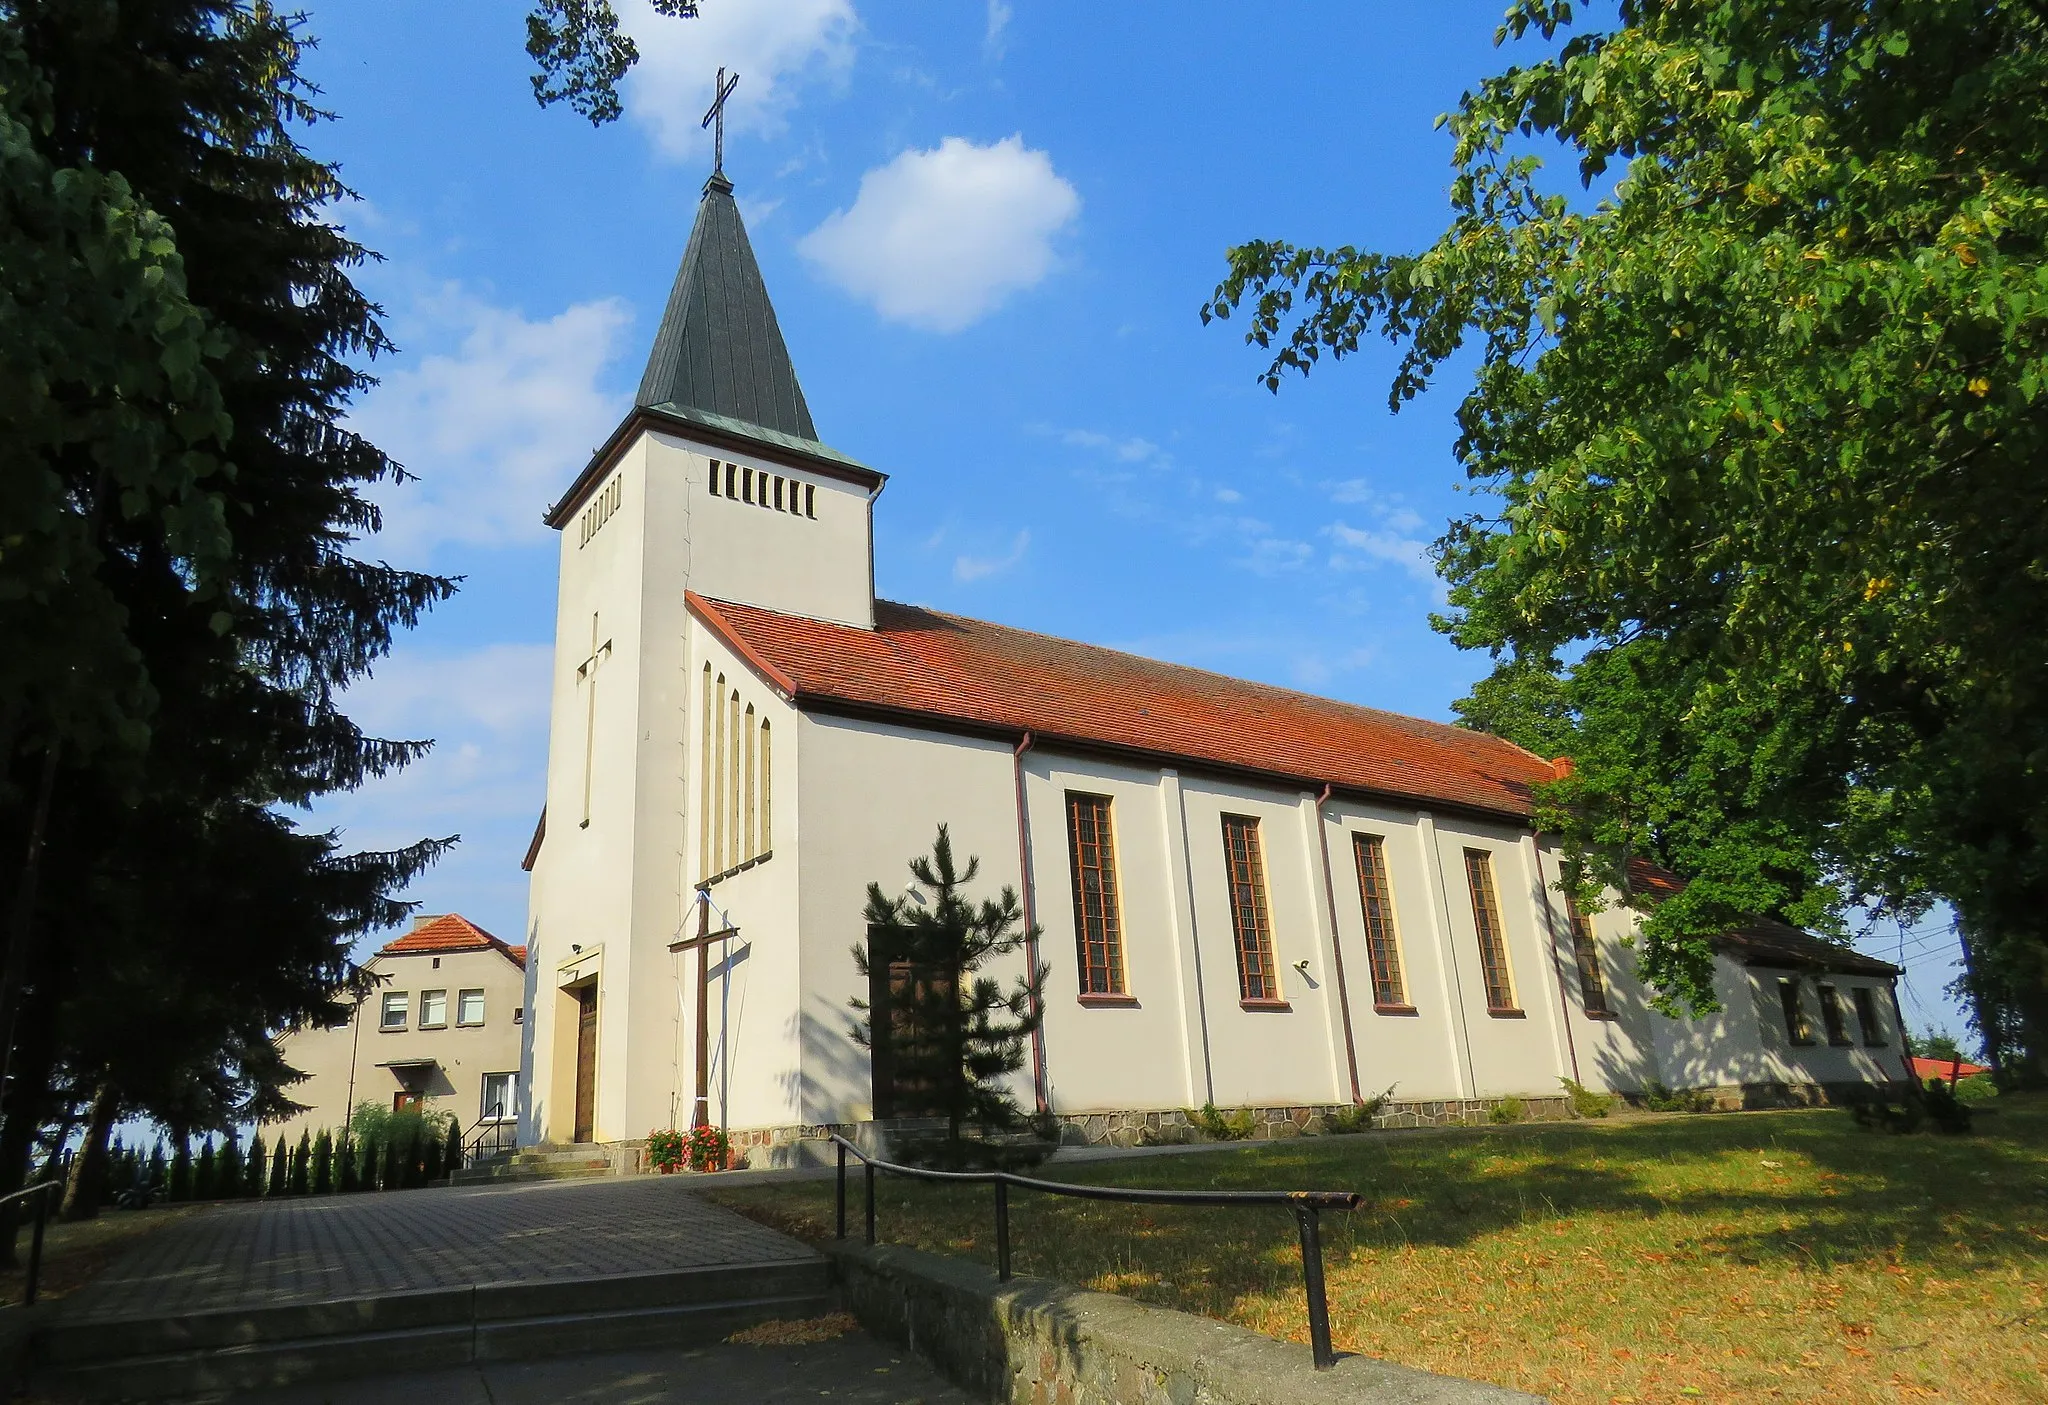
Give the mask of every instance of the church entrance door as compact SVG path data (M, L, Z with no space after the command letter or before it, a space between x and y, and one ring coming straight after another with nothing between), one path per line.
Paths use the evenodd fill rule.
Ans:
M597 989L594 981L574 991L578 1002L573 1140L578 1144L594 1141L595 1070L597 1046Z

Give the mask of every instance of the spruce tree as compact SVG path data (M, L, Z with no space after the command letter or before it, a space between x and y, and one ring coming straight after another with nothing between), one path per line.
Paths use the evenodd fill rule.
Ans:
M339 1193L346 1194L352 1193L359 1189L359 1180L357 1166L360 1150L359 1145L349 1134L344 1126L336 1151L337 1171L336 1188Z
M311 1141L309 1132L303 1131L292 1152L287 1185L287 1193L294 1196L302 1196L308 1193L311 1152Z
M457 1118L451 1115L448 1121L444 1143L442 1162L443 1176L450 1176L463 1168L464 1162L461 1127Z
M313 1150L311 1180L311 1190L314 1195L325 1195L332 1193L334 1189L333 1144L329 1130L323 1129L314 1143Z
M424 1121L414 1121L407 1142L404 1173L406 1188L417 1188L425 1184L426 1178L425 1160L427 1140L424 1133Z
M234 1199L244 1195L244 1162L238 1134L231 1129L224 1140L216 1166L216 1194L222 1199Z
M168 1162L164 1145L160 1139L154 1144L146 1165L147 1184L159 1194L164 1193L167 1188Z
M203 1201L216 1198L216 1157L210 1133L203 1141L192 1170L191 1199Z
M287 1193L289 1170L289 1152L285 1141L281 1136L273 1151L266 1194L273 1198L280 1198Z
M269 1166L266 1147L262 1135L258 1132L253 1134L248 1156L244 1168L244 1182L242 1192L244 1198L255 1199L263 1194Z
M892 989L889 1031L898 1072L920 1088L931 1112L947 1119L949 1145L956 1156L966 1123L1005 1127L1017 1121L1018 1108L1002 1082L1025 1066L1025 1043L1042 1020L1041 993L1047 967L1025 972L1006 990L994 977L978 974L985 963L1017 952L1035 932L1026 932L1016 891L1005 885L996 899L973 903L961 894L978 876L979 860L971 857L962 872L955 863L948 827L941 824L931 853L911 860L908 868L929 901L920 905L906 896L891 897L880 883L870 883L865 916L872 945L852 948L857 968L870 983L878 967L871 960L871 948L887 952L890 961L908 961L912 977L899 989ZM849 1002L864 1016L854 1033L858 1044L873 1047L873 1013L866 1000Z
M403 1146L397 1135L388 1135L384 1145L379 1188L386 1191L401 1189L406 1183L406 1165Z

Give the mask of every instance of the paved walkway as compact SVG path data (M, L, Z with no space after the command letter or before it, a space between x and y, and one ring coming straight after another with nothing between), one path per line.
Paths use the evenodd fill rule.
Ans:
M120 1318L314 1302L418 1289L567 1278L810 1258L812 1252L797 1241L700 1199L679 1178L651 1177L618 1180L438 1188L226 1206L193 1215L148 1237L65 1301L65 1318Z
M751 1405L755 1402L831 1402L835 1405L973 1405L978 1400L951 1386L918 1359L857 1332L815 1345L768 1347L725 1345L701 1349L628 1352L395 1375L229 1397L238 1405L380 1405L389 1401L431 1402L435 1405L553 1405L557 1402L602 1402L613 1405Z

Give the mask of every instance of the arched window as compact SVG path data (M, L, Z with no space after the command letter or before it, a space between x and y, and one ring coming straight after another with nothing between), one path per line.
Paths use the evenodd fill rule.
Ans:
M700 786L701 801L698 819L700 834L699 878L712 874L712 840L714 812L713 714L713 671L708 661L704 667L700 709L702 714L702 746L698 763L702 774Z
M759 751L759 852L768 853L773 850L771 737L769 721L764 717L760 723Z
M743 861L757 857L760 851L756 836L756 755L755 710L749 703L744 710L744 744L743 805L741 833L743 837L739 859Z
M711 759L717 779L713 793L713 802L705 818L712 830L706 876L721 871L725 866L726 841L724 792L727 767L727 735L722 719L716 729L715 752ZM726 680L722 674L717 676L717 687L720 692L724 690ZM711 700L707 697L707 726Z
M739 695L733 690L728 702L727 785L727 825L728 845L720 869L732 867L740 860L745 841L741 825L741 789L740 782L741 752Z

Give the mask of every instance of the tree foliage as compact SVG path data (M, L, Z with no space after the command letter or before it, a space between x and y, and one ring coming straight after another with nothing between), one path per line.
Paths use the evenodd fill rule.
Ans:
M1042 1019L1041 991L1047 968L1026 971L1006 989L996 977L980 973L988 962L1014 954L1037 934L1024 928L1016 889L1005 885L996 898L975 903L962 894L978 877L979 859L970 857L963 872L956 863L947 826L939 825L931 853L913 858L908 868L921 894L890 896L878 882L869 884L865 916L871 940L852 949L857 968L872 986L879 975L889 990L885 1038L899 1083L919 1090L931 1114L947 1118L949 1142L959 1143L963 1125L1008 1126L1016 1122L1019 1110L1003 1082L1025 1066L1025 1044ZM867 1000L849 1002L862 1015L853 1034L860 1047L875 1047L874 1013ZM876 970L876 952L884 954L891 969Z
M2006 1011L2033 1059L2048 1058L2048 578L2048 265L2048 6L2022 0L1624 0L1614 28L1573 34L1569 4L1520 0L1501 33L1551 40L1550 57L1485 80L1446 119L1455 142L1451 226L1422 253L1390 254L1256 242L1239 247L1206 315L1249 314L1249 340L1274 352L1265 383L1354 352L1374 333L1403 348L1389 398L1398 409L1463 348L1478 353L1477 382L1460 407L1456 456L1498 507L1455 523L1437 547L1452 606L1440 626L1499 665L1463 708L1467 719L1577 761L1575 773L1540 796L1540 822L1566 836L1575 881L1627 888L1625 859L1649 857L1693 878L1684 893L1647 913L1641 959L1670 1004L1707 1006L1708 940L1735 919L1761 912L1836 931L1851 903L1909 916L1946 897L1969 931L1980 1025ZM1538 143L1561 145L1592 195L1573 197L1545 186Z

